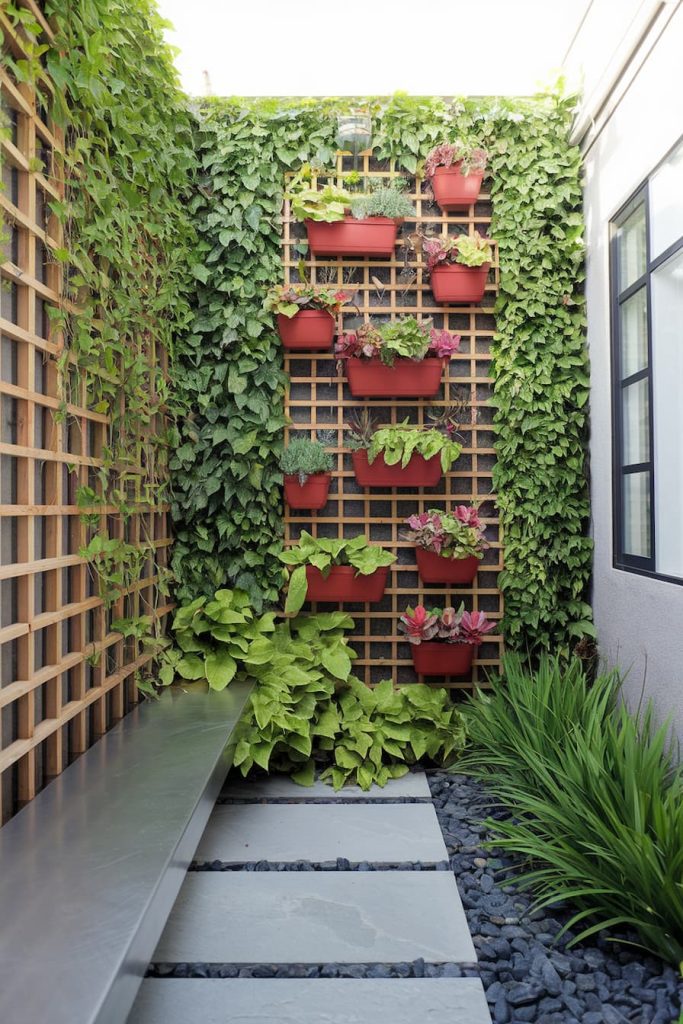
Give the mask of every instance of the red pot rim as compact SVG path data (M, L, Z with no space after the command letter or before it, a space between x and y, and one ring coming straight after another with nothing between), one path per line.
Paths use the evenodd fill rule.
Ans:
M457 263L450 263L440 264L434 267L430 273L430 276L442 272L450 272L454 271L461 272L488 272L491 266L490 261L477 267L471 267Z
M316 226L320 225L327 226L332 226L336 224L347 223L362 225L376 224L385 225L391 224L400 225L404 223L405 218L401 217L394 218L382 216L374 216L363 218L356 218L350 215L346 215L343 220L331 221L317 221L310 218L305 219L304 223L307 227L310 225Z
M298 474L284 474L284 480L288 482L295 482L301 486L305 486L311 481L316 481L331 480L331 472L319 472L321 473L308 474L304 484L300 484Z
M319 309L301 309L290 317L286 316L286 314L280 313L277 315L283 317L290 322L298 317L329 317L334 319L334 315L327 310Z

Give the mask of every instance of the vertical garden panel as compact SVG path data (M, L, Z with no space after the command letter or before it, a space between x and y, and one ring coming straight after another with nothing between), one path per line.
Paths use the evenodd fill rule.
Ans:
M345 606L357 622L351 641L357 651L356 672L370 686L389 676L399 683L416 681L408 646L397 632L400 613L410 604L425 603L428 607L464 603L467 609L484 611L489 619L499 623L503 609L496 575L502 568L502 546L492 476L495 461L490 366L494 329L493 307L498 287L497 257L493 264L483 303L476 305L441 307L434 302L424 264L402 241L416 229L415 221L405 221L394 259L317 258L306 255L307 270L313 283L330 283L356 290L357 316L349 304L340 316L339 329L351 330L370 318L385 321L404 316L433 319L434 326L461 335L460 350L451 361L437 399L355 399L350 396L343 367L339 368L333 353L285 352L285 369L290 382L285 409L292 422L287 436L298 430L314 438L317 430L334 431L336 464L328 505L317 514L285 509L285 545L293 544L303 528L320 537L352 537L360 533L398 555L382 603ZM407 418L417 424L429 423L429 411L462 404L460 438L464 451L435 490L361 489L354 479L350 453L343 448L349 414L364 406L372 411L381 425L398 423ZM403 539L403 519L420 510L471 502L480 505L490 545L472 586L423 585L418 577L413 545ZM485 190L476 205L459 214L441 214L426 183L412 177L409 193L416 206L416 226L432 233L452 234L477 230L487 235L491 217L490 197ZM486 685L487 673L499 666L503 640L497 628L479 649L471 678L445 680L446 687L470 692L476 683ZM296 281L305 229L290 218L289 205L284 206L282 244L285 282ZM404 177L392 164L381 163L364 153L361 172L368 179ZM337 156L337 174L351 169L348 157Z

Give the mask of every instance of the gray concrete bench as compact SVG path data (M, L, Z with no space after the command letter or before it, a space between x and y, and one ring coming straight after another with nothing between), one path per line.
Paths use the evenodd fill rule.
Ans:
M232 760L234 731L252 684L233 684L221 693L166 691L159 701L141 704L43 791L0 831L0 1020L5 1024L118 1024L124 1023Z

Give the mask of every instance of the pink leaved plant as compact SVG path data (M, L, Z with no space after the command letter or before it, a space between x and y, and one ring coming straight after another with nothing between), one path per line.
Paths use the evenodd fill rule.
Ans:
M441 609L435 608L428 611L424 606L408 607L400 618L399 627L411 644L418 645L423 642L434 640L452 644L465 644L475 646L480 646L485 635L495 628L495 623L488 621L484 613L477 611L467 612L462 603L457 610L452 607Z
M433 148L427 156L425 162L425 176L431 181L438 167L450 167L460 162L463 174L483 172L486 167L488 156L487 151L480 147L469 147L462 143L443 143Z
M405 539L411 541L418 547L446 558L457 559L464 559L472 556L481 558L488 545L484 535L486 527L480 518L477 509L471 506L459 505L449 512L437 509L430 509L425 512L412 515L405 520L408 529L404 535Z

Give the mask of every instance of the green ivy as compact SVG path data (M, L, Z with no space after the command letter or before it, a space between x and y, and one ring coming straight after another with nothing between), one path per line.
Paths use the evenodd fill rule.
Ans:
M376 154L414 173L435 143L459 138L488 148L493 198L492 236L498 240L501 270L493 364L497 462L494 479L504 532L505 568L499 579L505 598L504 635L509 646L535 649L567 644L592 630L586 596L591 564L585 455L587 423L588 367L584 338L582 218L579 151L567 142L574 100L551 92L533 99L443 100L396 95L391 101L365 100L373 115ZM200 236L194 269L198 289L194 329L184 351L178 386L193 411L171 465L175 475L177 539L174 562L184 600L228 583L248 590L253 599L276 599L282 580L279 564L282 518L278 461L284 419L280 348L271 318L262 311L263 294L282 279L279 219L285 173L312 159L331 165L337 116L355 101L216 100L202 107L197 143L202 175L192 210Z

